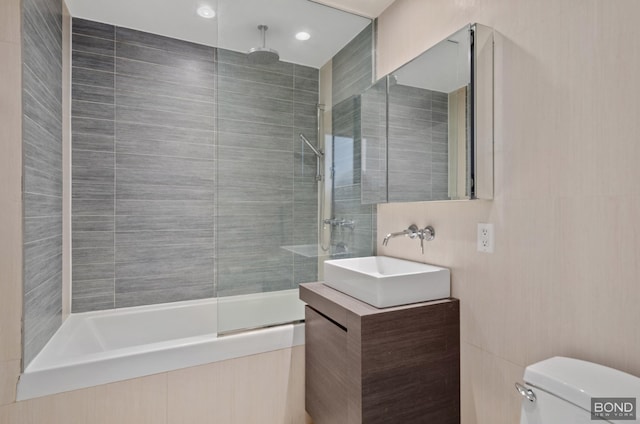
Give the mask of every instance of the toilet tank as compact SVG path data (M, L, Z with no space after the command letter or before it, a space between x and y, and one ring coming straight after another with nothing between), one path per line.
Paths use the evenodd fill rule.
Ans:
M525 386L519 389L523 394L520 424L585 424L610 423L625 424L640 423L640 414L636 414L636 420L621 420L616 416L611 415L603 420L591 418L591 398L631 398L636 400L636 407L640 398L640 379L624 372L593 363L565 357L555 357L527 366L524 375ZM629 410L628 401L624 407ZM608 403L607 410L612 405ZM531 401L526 396L535 400Z

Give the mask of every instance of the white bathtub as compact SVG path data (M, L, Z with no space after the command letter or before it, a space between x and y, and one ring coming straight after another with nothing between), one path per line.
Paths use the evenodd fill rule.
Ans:
M304 304L298 300L298 289L281 292L182 302L76 314L70 316L20 377L17 394L17 401L188 367L281 349L304 344L304 326L300 324L287 324L218 337L217 333L299 320L304 317Z

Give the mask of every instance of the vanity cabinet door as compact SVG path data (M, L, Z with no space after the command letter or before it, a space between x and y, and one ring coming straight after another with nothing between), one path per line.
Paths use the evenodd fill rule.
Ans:
M315 424L345 424L347 420L347 395L346 386L347 364L347 330L306 305L305 310L305 325L306 393L306 410L313 418Z

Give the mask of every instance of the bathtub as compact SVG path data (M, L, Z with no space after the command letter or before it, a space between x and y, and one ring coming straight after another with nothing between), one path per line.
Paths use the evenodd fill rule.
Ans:
M67 319L44 348L29 365L21 376L17 387L17 401L189 367L296 346L304 343L304 325L293 322L304 318L304 305L298 298L298 289L270 293L201 300L74 314ZM239 332L234 331L273 324L272 327ZM228 333L222 337L218 333Z

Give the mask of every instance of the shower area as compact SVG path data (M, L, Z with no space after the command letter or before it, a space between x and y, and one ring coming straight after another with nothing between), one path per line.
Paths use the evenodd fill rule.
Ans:
M305 0L259 1L219 1L209 4L214 16L197 17L189 31L161 19L136 21L142 2L122 3L67 1L71 16L71 146L70 211L56 202L46 220L69 219L71 245L65 253L59 239L40 247L32 261L29 230L43 230L35 225L26 227L24 362L25 368L61 325L61 284L47 285L49 269L59 282L60 263L68 256L71 272L69 293L71 314L206 299L216 299L216 334L222 335L302 320L305 314L296 289L300 283L322 280L322 263L326 258L371 255L375 245L375 206L362 205L360 197L360 132L358 95L372 83L373 25L370 20ZM26 203L24 215L39 219ZM305 41L294 36L305 31L312 37ZM41 29L53 25L43 21Z

